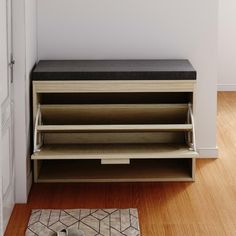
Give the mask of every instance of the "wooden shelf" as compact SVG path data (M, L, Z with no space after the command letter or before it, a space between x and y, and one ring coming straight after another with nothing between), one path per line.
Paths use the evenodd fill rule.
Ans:
M111 182L143 182L166 181L193 181L194 177L192 174L192 169L195 164L195 159L163 159L151 160L145 159L147 160L132 160L130 165L101 165L99 161L95 160L70 160L48 161L43 161L39 175L38 182Z
M188 109L188 104L186 103L166 103L142 104L138 103L140 104L42 104L40 105L43 110L52 109L64 110L67 109L93 109L114 109L112 110L119 109L184 109L184 110Z
M41 105L40 107L42 115L42 121L44 125L102 125L100 124L109 125L113 125L118 124L122 125L131 124L161 124L185 124L187 116L188 104L68 104L64 105L62 104L60 105Z
M161 125L154 125L144 124L142 125L39 125L37 128L38 131L45 132L120 132L124 131L129 132L143 132L162 131L187 131L192 130L192 125L190 124L183 124Z
M53 160L64 159L110 159L114 158L125 159L147 159L154 158L194 158L198 156L197 152L190 150L187 145L183 144L80 144L76 145L44 145L39 152L37 152L32 155L32 159L37 160L42 160L49 159Z

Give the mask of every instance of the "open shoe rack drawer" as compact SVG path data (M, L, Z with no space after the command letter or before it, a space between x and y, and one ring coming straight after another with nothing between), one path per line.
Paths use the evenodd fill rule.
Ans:
M194 87L195 81L160 81L125 81L122 86L116 81L106 81L106 86L103 81L33 81L34 141L34 152L32 156L34 163L34 182L72 182L139 181L193 181L195 174L195 159L198 155L196 150L193 106L194 102ZM123 86L125 82L128 86Z

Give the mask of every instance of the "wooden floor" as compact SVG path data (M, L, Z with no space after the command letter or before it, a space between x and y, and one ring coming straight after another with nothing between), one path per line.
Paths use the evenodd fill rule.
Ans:
M133 207L138 208L140 220L142 236L195 236L219 236L236 236L236 93L227 92L229 93L219 93L218 98L218 135L219 159L213 160L198 160L197 165L197 174L195 183L157 183L125 184L38 184L33 186L27 205L16 205L6 232L5 236L13 236L24 235L24 231L32 208L120 208Z

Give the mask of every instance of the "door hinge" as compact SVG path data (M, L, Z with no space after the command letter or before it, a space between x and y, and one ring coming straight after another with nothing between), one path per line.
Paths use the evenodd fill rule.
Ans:
M11 55L11 59L8 65L9 65L10 69L10 82L13 83L13 68L15 64L15 61L12 54Z
M9 64L9 65L12 69L15 63L15 60L13 59L12 58Z

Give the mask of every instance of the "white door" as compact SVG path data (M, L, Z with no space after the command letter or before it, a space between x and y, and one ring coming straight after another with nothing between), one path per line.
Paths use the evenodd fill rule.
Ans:
M12 211L14 204L14 172L13 129L13 95L12 97L13 86L12 69L13 71L12 54L12 35L11 4L11 0L0 0L0 41L1 39L0 48L0 149L1 165L0 163L1 171L0 180L1 184L0 195L0 204L1 226L2 224L0 235L4 232L6 226Z

